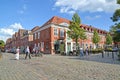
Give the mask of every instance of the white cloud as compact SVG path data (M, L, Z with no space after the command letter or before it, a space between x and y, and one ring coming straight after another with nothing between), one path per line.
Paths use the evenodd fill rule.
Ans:
M68 0L70 1L66 0L56 0L55 5L54 3L55 8L58 7L60 8L60 12L63 13L71 13L71 10L73 12L77 11L84 12L88 11L89 12L114 12L116 8L117 9L119 7L120 7L117 3L116 5L116 0Z
M11 25L10 24L10 28L17 29L23 29L22 25L19 23L15 23Z
M14 30L12 29L6 28L2 28L1 30L0 28L0 32L1 34L10 35L14 34Z
M0 40L3 40L5 43L7 39L11 37L9 36L0 35Z
M0 28L0 39L6 41L7 38L9 38L16 32L20 29L23 29L22 25L19 23L14 23L14 24L4 27Z

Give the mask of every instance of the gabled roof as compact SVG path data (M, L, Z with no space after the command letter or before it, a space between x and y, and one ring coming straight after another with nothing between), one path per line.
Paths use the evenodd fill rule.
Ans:
M55 24L60 25L58 24L65 23L70 24L71 21L64 18L58 17L59 16L54 16L46 22L42 27L46 26L47 25L52 23ZM80 28L81 27L87 28L95 30L96 29L98 31L102 31L106 33L107 33L107 31L96 28L95 27L83 24L80 24Z
M67 19L56 16L53 16L51 19L46 22L43 26L45 26L52 23L57 24L63 23L64 22L70 24L70 20L67 20Z
M33 32L41 28L39 26L35 26L31 31Z
M106 34L109 33L107 31L100 29L97 28L90 25L89 27L89 25L81 24L80 28L81 27L82 29L82 27L84 28L88 28L94 30L96 30L100 32L102 31L103 32Z

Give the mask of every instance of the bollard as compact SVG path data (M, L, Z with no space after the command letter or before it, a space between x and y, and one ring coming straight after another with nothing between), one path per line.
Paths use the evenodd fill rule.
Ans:
M109 52L108 50L107 55L109 58Z
M112 50L112 57L114 60L114 54Z
M104 50L102 53L102 58L104 58Z

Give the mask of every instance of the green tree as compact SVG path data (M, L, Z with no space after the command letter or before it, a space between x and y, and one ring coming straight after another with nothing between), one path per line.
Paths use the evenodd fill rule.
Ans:
M116 10L113 15L114 16L110 18L115 22L119 20L120 20L120 9L116 9ZM117 0L117 4L120 4L120 0Z
M76 50L79 50L77 49L78 45L78 39L82 39L82 40L86 39L85 30L84 31L81 27L80 29L81 24L81 20L78 14L76 13L75 13L72 18L72 20L69 27L70 30L67 31L68 36L73 39L75 40L76 44Z
M106 36L106 44L108 45L112 44L113 41L111 36L112 35L108 34Z
M5 46L5 42L2 40L0 40L0 47L4 47Z
M95 29L94 31L92 41L95 45L95 47L96 47L100 40L100 38L97 31Z
M111 30L113 34L113 38L114 42L120 42L120 33L116 31L116 30L120 29L120 8L118 9L117 9L114 13L112 18L111 18L113 22L116 22L114 26L111 27ZM120 6L120 0L117 0L117 4L119 4ZM119 48L119 53L118 57L120 58L120 50Z
M120 19L120 9L117 9L114 13L112 18L111 16L112 21L115 22L115 25L112 26L110 30L110 32L114 33L113 34L113 38L114 42L120 42L120 33L116 32L116 30L120 29L120 21L119 23ZM120 0L117 0L117 4L120 4Z

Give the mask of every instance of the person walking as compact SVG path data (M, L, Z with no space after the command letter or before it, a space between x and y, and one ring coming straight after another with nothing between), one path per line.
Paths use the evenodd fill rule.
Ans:
M27 46L25 51L26 55L25 58L26 60L28 55L30 60L31 58L29 46Z
M87 57L89 55L88 50L89 52L88 48L88 46L85 51Z
M80 56L84 56L83 48L81 46L80 51Z
M19 47L17 47L15 56L16 60L19 60L19 55L20 51Z

